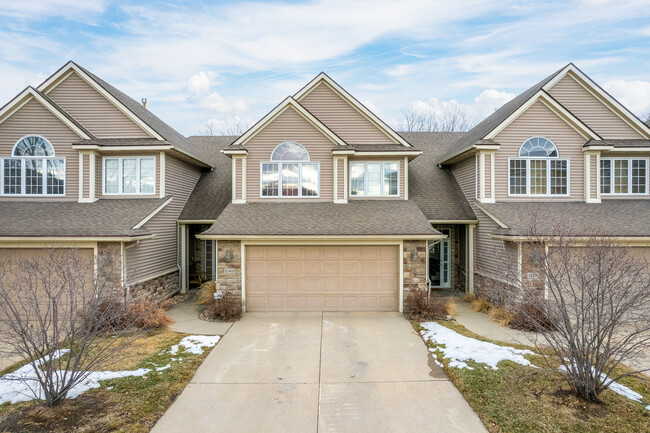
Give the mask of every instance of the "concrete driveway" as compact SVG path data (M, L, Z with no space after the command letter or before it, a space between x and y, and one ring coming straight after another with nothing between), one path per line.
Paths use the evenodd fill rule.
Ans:
M407 321L399 313L249 313L233 326L203 363L190 383L154 428L152 432L253 432L258 433L287 432L487 432L481 422L441 369L431 361L426 346Z

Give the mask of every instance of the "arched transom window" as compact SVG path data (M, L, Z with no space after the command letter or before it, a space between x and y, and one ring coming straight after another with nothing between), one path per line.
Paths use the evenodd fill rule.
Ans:
M549 139L538 135L525 140L519 149L518 158L509 158L509 196L569 196L569 160L560 158L558 147Z
M302 145L296 142L289 141L278 144L271 154L270 162L261 162L261 197L319 197L319 162L310 162L309 152Z
M1 190L3 195L28 195L32 196L55 195L65 195L65 158L56 158L54 148L46 138L38 135L28 135L17 141L13 149L11 157L2 158L2 185Z

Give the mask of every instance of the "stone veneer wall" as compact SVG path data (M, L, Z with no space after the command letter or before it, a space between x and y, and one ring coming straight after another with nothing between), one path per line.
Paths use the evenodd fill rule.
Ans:
M132 299L145 299L160 303L167 299L179 289L179 272L175 271L143 282L132 285L129 288Z
M404 240L403 245L402 259L403 261L403 290L404 302L403 309L405 313L411 309L407 302L407 296L409 292L416 290L427 290L426 262L427 258L427 254L426 241L423 240L411 241ZM412 260L412 254L415 249L418 255L418 260Z
M242 293L241 252L241 241L229 241L223 240L217 242L217 276L216 280L221 290L233 293L237 295L241 298ZM226 254L229 250L232 252L232 259L229 263L225 260Z

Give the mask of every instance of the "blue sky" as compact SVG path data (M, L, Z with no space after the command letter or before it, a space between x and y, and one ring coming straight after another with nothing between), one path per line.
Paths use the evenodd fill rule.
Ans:
M438 110L448 104L459 104L477 121L518 93L569 62L574 63L640 116L650 111L650 6L647 0L510 1L352 0L276 1L219 1L193 2L82 0L0 0L0 100L6 102L27 85L36 85L71 58L138 100L147 96L150 110L186 135L200 134L206 123L218 132L253 123L288 95L294 93L320 71L325 71L392 126L399 127L403 107Z

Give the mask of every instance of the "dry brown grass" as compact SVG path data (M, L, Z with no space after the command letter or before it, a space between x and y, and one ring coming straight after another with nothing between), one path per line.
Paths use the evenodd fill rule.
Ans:
M208 281L203 283L199 289L197 303L197 305L207 305L211 304L214 300L214 295L216 291L216 281Z
M490 310L495 306L489 301L481 298L477 298L472 301L471 300L471 304L470 308L474 311L479 312L486 314L490 312Z
M445 307L448 315L455 318L458 312L458 308L453 298L448 298L445 304Z
M513 317L512 313L508 312L506 308L500 306L498 307L495 306L491 308L488 314L490 319L496 322L501 326L509 326L510 323Z
M137 328L150 330L151 329L161 329L167 327L174 322L168 315L167 317L165 310L156 303L149 300L140 300L129 305L128 310L128 315L130 315L133 323Z
M477 299L475 294L473 293L466 293L461 299L462 301L470 303Z

